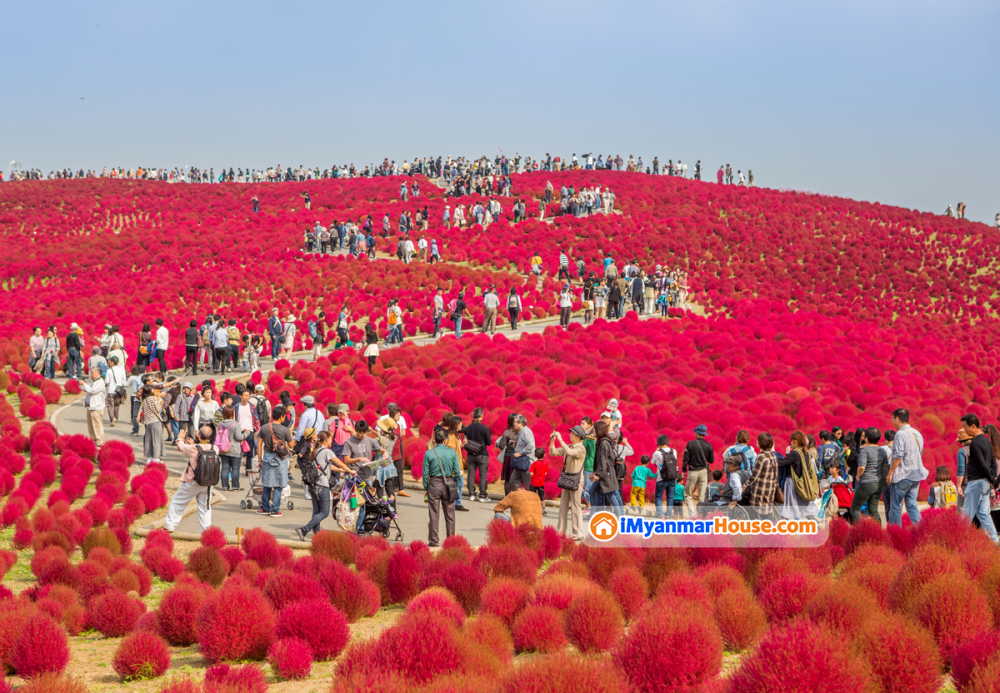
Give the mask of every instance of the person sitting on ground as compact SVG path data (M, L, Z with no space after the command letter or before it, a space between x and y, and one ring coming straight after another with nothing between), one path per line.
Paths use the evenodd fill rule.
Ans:
M540 530L542 529L542 509L538 494L518 486L502 500L494 506L495 517L511 522L515 527L524 524L533 526ZM509 508L511 512L511 517L509 521L503 514Z

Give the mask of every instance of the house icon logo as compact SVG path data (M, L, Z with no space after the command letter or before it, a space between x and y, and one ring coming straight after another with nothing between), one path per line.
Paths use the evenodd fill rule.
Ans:
M618 534L618 520L616 516L611 513L602 511L594 515L590 520L589 525L591 536L598 541L605 542L612 540Z

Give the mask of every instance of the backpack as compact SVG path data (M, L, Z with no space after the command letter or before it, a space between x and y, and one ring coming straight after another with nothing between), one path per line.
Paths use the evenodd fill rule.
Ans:
M309 321L307 324L309 334L312 339L317 339L317 327L315 321Z
M262 395L257 397L256 411L259 422L270 421L270 415L267 409L266 398Z
M951 482L946 482L939 485L935 497L935 507L942 508L952 508L957 507L957 487Z
M736 458L740 460L741 464L740 469L748 469L748 460L745 454L745 451L740 451L733 450L727 459ZM745 448L748 447L744 445Z
M200 486L204 486L211 487L219 483L221 476L221 462L219 453L212 449L206 450L199 447L197 460L197 464L194 470L194 482Z
M228 428L220 428L217 431L213 443L219 449L220 453L227 453L231 448L231 442L229 437Z
M508 309L514 309L518 308L518 297L515 293L515 295L511 295L508 299L508 303L507 305Z
M671 448L668 452L660 448L661 462L661 476L664 481L675 481L680 477L677 469L677 458L675 453Z

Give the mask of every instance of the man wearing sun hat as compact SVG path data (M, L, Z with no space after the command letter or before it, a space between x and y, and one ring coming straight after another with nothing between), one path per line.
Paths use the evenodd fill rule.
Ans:
M705 424L700 424L694 429L695 439L688 442L683 454L683 471L686 475L684 502L691 516L695 515L695 504L706 500L705 495L707 487L710 466L714 460L714 454L711 445L704 439L708 432Z

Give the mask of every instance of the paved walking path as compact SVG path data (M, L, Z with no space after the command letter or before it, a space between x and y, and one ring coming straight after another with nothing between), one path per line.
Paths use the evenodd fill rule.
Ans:
M235 536L237 528L265 527L281 540L296 540L295 528L304 526L312 516L312 503L304 498L304 488L297 473L293 469L290 500L295 508L288 510L286 501L282 506L282 517L257 516L260 494L252 495L253 509L240 509L240 502L246 498L249 485L244 471L242 479L243 492L217 491L224 497L213 505L213 524L220 527L230 536ZM411 488L409 498L398 498L398 520L406 542L416 539L427 540L428 517L422 491ZM494 503L466 502L469 512L456 512L457 530L475 546L485 543L485 526L493 517L492 508ZM52 422L62 433L87 435L86 413L82 398L61 408L52 415ZM122 406L118 425L112 428L105 425L105 441L118 440L132 445L138 459L144 459L142 429L138 437L130 437L131 426L127 406ZM557 324L557 317L523 324L516 331L506 327L496 333L516 340L524 334L537 334ZM172 474L180 475L187 461L172 444L166 444L163 461ZM197 534L200 530L195 512L182 520L177 531ZM183 380L189 380L197 386L202 380L211 379L220 386L226 378L216 378L202 371L198 376L186 375ZM406 340L420 346L431 344L454 331L448 331L435 338L426 336ZM549 507L544 521L555 526L557 508ZM293 354L292 359L311 359L311 352L304 351ZM323 522L323 528L336 529L336 524L331 516ZM274 364L269 358L265 363L265 377ZM245 378L247 374L240 372L229 375L231 379ZM582 323L582 315L573 317L572 322ZM440 535L445 537L444 522L442 517ZM471 331L463 330L463 339L467 338ZM653 318L653 315L642 315L641 319Z

